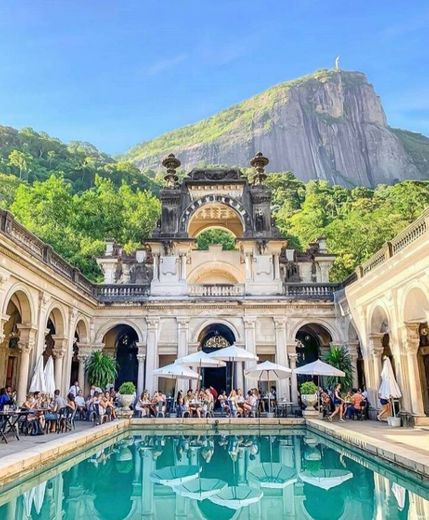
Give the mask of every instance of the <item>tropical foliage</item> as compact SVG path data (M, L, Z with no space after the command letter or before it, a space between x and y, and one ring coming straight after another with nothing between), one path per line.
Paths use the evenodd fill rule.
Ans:
M88 378L90 384L102 389L105 389L108 385L113 384L117 375L117 369L116 362L109 356L100 351L97 351L92 353L87 362L86 367Z
M67 145L43 132L38 133L31 129L16 130L0 126L0 207L10 209L19 220L91 279L97 281L102 278L94 257L103 253L105 240L114 238L129 253L135 249L136 245L149 236L158 218L160 206L157 194L163 183L159 173L149 170L141 172L133 165L125 161L116 161L87 143L73 142ZM291 172L270 173L267 182L273 191L273 212L276 223L291 247L306 249L308 244L322 235L327 237L329 251L337 256L331 275L332 282L342 280L403 228L415 219L429 204L429 181L403 181L392 186L380 185L375 189L360 187L348 188L333 186L323 181L300 182ZM207 249L210 244L221 243L225 251L236 248L234 238L226 232L218 229L210 229L200 234L197 241L198 249ZM245 170L244 174L249 175L251 170ZM414 141L410 138L410 147Z
M234 236L230 233L221 229L207 229L198 235L197 240L197 245L198 249L203 250L208 250L209 245L216 244L222 245L223 250L235 250L235 240Z
M324 359L325 362L345 373L345 377L326 377L329 386L333 386L338 383L341 383L344 389L349 389L352 387L353 379L353 368L351 359L349 354L347 348L343 346L331 345L329 351L325 354Z

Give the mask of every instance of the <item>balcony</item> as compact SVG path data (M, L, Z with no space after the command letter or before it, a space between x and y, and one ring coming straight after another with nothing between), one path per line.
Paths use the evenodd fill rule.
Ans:
M95 297L102 303L125 302L133 302L140 301L150 296L150 285L118 285L120 284L110 285L97 285L95 288Z
M298 299L319 300L327 300L334 301L334 293L340 289L340 285L335 283L284 283L284 294L286 297Z
M189 290L188 291L189 296L200 297L214 297L218 298L233 297L243 297L245 293L245 289L244 284L193 284L188 286Z

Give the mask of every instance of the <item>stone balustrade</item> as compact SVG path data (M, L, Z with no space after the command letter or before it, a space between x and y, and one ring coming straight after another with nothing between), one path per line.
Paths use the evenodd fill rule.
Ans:
M395 255L399 253L405 248L419 238L429 232L429 208L427 208L418 219L413 222L406 228L383 246L383 248L378 251L367 260L367 261L356 269L358 277L363 277Z
M147 297L150 296L150 285L114 284L104 284L102 285L96 285L94 290L96 298L102 303L117 302L138 301Z
M340 284L332 283L284 283L284 295L291 298L312 299L323 299L334 300L334 293L340 288Z
M245 290L244 284L194 284L189 286L189 296L208 297L237 297L244 296Z

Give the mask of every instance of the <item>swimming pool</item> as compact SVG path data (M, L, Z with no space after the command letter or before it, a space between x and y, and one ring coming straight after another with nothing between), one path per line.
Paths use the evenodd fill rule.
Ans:
M2 491L0 498L0 519L15 520L29 519L46 520L56 519L73 520L79 519L102 520L137 519L146 518L168 520L173 518L188 519L276 519L284 518L332 520L339 519L403 519L416 520L429 518L429 486L412 474L363 455L349 447L340 445L307 429L289 428L281 431L260 430L246 434L242 431L193 432L132 431L105 442L34 477L10 486Z

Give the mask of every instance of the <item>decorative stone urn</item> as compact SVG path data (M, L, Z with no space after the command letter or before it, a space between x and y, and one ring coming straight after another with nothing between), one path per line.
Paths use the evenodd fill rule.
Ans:
M135 398L135 395L133 394L128 394L122 395L121 393L122 408L128 410L130 406L133 402Z
M317 394L302 394L301 397L302 402L306 405L306 409L302 411L304 417L311 416L318 416L319 412L317 410L313 409L317 402Z

